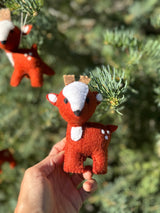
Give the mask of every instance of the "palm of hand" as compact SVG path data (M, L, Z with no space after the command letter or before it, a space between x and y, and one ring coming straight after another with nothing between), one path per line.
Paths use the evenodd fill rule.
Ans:
M48 190L48 193L52 195L52 200L48 201L52 203L48 204L49 206L53 206L53 212L56 213L62 212L67 213L71 213L78 212L82 204L86 193L86 197L88 194L87 192L83 192L83 196L82 193L83 189L79 189L78 191L77 187L82 181L83 179L79 176L81 175L74 175L70 176L63 172L63 168L61 167L59 167L55 169L54 173L50 174L47 179L46 182L47 185L48 183L48 187L46 187L46 190Z
M35 212L56 213L77 213L82 205L83 201L88 198L90 194L89 192L95 191L96 187L96 181L92 178L92 174L90 170L86 171L83 175L74 174L71 176L63 171L64 151L62 151L65 145L65 139L60 142L54 146L49 155L43 160L41 162L30 168L26 171L22 182L20 192L17 206L14 213L26 213L30 212L35 213ZM83 187L79 189L77 187L83 180L87 180L83 183Z

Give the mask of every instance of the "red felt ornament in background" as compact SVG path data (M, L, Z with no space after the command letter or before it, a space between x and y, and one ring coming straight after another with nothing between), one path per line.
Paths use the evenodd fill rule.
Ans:
M1 166L6 162L8 162L9 163L11 168L14 168L16 166L16 162L12 154L9 149L3 149L5 150L1 150L0 153L0 173L2 173L2 171Z
M79 81L75 81L74 75L70 75L68 76L64 76L66 86L63 89L59 94L51 93L47 95L47 99L54 105L57 106L61 115L68 124L67 126L66 139L64 159L64 171L74 173L85 173L85 168L83 164L87 157L91 157L93 160L93 165L92 172L96 174L105 174L107 171L107 158L108 146L111 139L111 135L118 127L114 125L104 125L99 123L87 122L94 112L97 106L102 100L102 96L96 92L91 92L88 86L89 78L85 76L81 76Z
M4 50L14 69L11 79L10 84L14 87L18 86L24 76L25 77L30 78L32 87L41 87L43 84L43 74L52 75L54 75L54 71L46 64L42 61L37 52L37 45L35 44L32 45L31 49L20 49L19 46L21 35L26 35L30 33L32 26L33 25L27 25L23 26L21 30L11 22L10 13L9 9L1 9L0 12L0 48Z

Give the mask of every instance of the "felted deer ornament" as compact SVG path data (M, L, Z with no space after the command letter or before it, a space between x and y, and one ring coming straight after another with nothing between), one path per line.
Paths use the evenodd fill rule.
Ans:
M108 146L111 139L111 135L118 127L114 125L103 125L99 123L87 122L94 112L97 106L102 100L102 96L96 92L90 92L88 85L90 79L85 76L81 76L79 81L75 81L74 75L70 75L68 76L64 76L65 83L66 85L63 89L59 94L51 93L47 94L47 99L54 105L58 107L60 113L64 120L68 123L67 127L64 160L64 171L68 173L85 173L85 168L83 164L87 157L92 157L93 163L92 172L96 174L105 174L107 171L107 158Z
M0 12L0 48L4 50L14 69L13 73L11 78L10 85L14 87L18 86L24 76L25 77L30 78L32 88L33 87L41 87L43 84L43 74L52 75L54 75L54 71L46 64L42 61L37 52L37 45L35 44L32 45L31 49L20 49L19 46L21 35L26 35L30 33L32 26L33 25L25 25L21 30L11 22L11 18L9 9L1 9Z

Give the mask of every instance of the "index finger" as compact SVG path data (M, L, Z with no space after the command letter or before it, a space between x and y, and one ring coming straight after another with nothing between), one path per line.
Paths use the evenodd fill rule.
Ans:
M57 154L62 151L63 151L66 143L66 138L63 138L60 142L56 143L52 148L49 154L50 155L48 156Z

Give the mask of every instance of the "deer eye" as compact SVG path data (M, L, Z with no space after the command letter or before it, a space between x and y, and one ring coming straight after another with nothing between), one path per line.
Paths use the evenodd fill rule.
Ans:
M64 100L65 105L66 104L68 103L68 99L66 97Z
M9 31L12 33L15 31L13 30Z
M89 97L86 98L86 102L88 105L89 101Z

